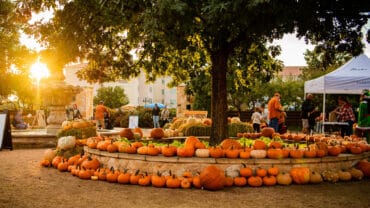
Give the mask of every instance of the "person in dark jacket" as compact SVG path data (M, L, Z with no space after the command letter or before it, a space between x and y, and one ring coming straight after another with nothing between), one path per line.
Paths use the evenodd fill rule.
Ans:
M302 126L302 132L305 133L309 133L310 127L308 117L309 119L309 114L316 108L313 106L312 99L313 101L313 96L312 94L308 94L307 93L306 98L302 104L301 112Z

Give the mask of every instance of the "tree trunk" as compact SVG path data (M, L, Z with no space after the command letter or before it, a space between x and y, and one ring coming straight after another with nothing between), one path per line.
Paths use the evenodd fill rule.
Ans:
M228 138L228 130L227 123L228 125L227 116L227 84L226 80L227 66L228 55L227 51L219 51L219 52L211 55L212 66L211 70L212 82L211 107L212 128L210 138L210 145L213 146L220 144L224 139Z

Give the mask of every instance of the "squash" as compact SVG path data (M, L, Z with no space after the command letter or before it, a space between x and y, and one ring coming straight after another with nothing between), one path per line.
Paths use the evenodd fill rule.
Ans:
M317 184L323 182L323 179L320 173L315 171L311 171L313 172L310 172L310 180L309 182L313 184Z
M51 164L51 162L56 155L56 150L50 149L46 149L48 150L45 150L43 158L44 160L48 160Z
M339 180L344 181L350 181L352 178L351 173L347 171L340 171L338 172Z
M323 171L322 174L323 180L329 182L335 183L339 181L339 177L338 173L334 171L326 170L327 171Z
M277 182L279 185L285 185L283 186L290 185L292 182L292 178L289 173L283 172L280 173L276 176Z
M351 177L356 180L361 180L364 176L363 172L361 170L354 168L350 168L352 169L349 169L350 174L351 172Z
M259 150L252 150L250 154L252 158L260 158L258 159L262 158L265 158L267 153L266 150L261 150L261 149Z
M268 127L266 127L262 129L261 132L261 136L268 137L272 138L272 136L275 132L274 128Z
M206 158L210 156L209 151L209 149L196 149L195 154L197 157Z
M119 134L121 136L119 137L124 137L128 139L129 140L133 140L135 138L133 130L130 128L125 128L121 130Z

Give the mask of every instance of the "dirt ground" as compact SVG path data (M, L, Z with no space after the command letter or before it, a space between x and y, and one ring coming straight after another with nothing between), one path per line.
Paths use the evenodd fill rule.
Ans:
M91 208L96 207L169 207L173 208L180 207L234 207L306 207L343 207L366 208L370 207L370 180L354 181L346 183L342 182L334 184L330 183L324 183L317 185L292 185L287 187L279 186L254 188L246 187L240 188L234 187L214 192L195 189L188 190L147 187L132 185L113 184L101 181L82 180L74 177L69 173L64 173L52 168L43 168L39 166L39 162L43 155L45 149L17 149L12 151L6 150L0 151L0 207L10 208L15 207L19 208L36 207L87 207Z

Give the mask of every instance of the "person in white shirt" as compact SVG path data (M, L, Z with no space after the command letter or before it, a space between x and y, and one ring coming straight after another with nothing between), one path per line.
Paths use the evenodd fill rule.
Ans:
M261 108L257 107L256 107L254 112L251 117L251 118L253 125L254 132L255 132L259 133L260 131L261 120L262 120Z

